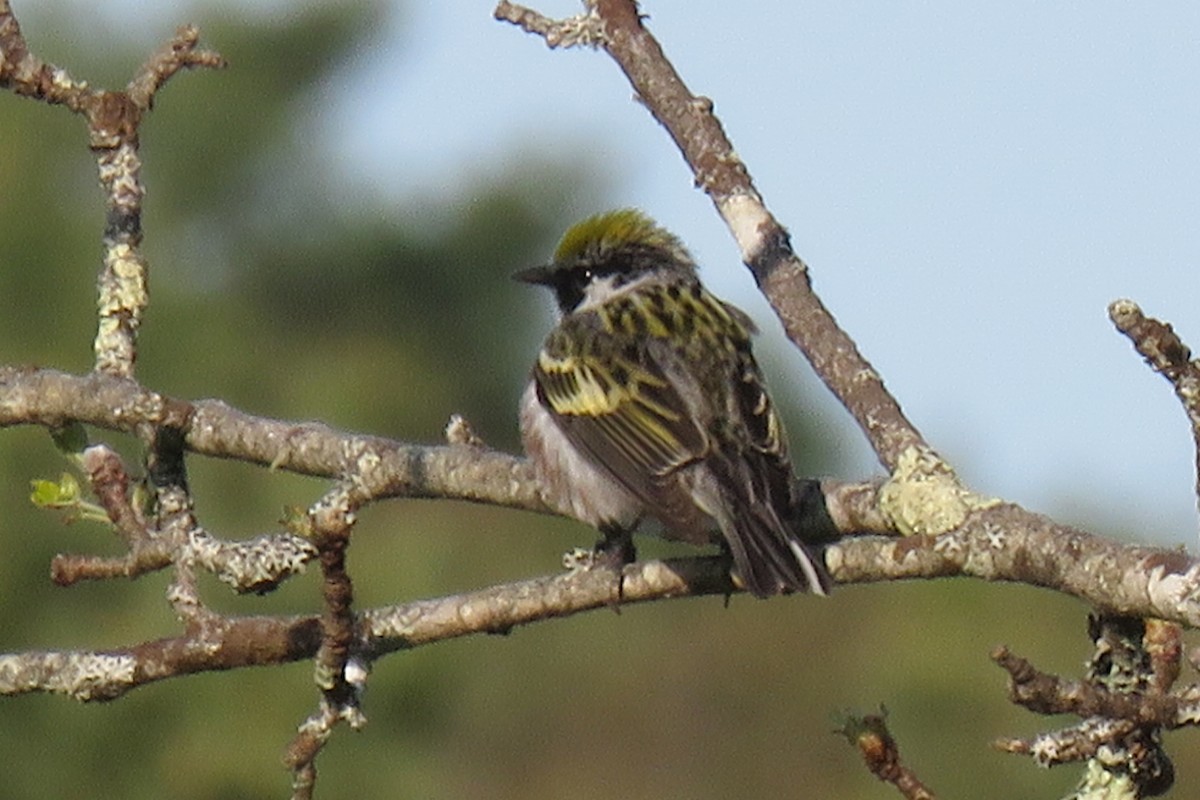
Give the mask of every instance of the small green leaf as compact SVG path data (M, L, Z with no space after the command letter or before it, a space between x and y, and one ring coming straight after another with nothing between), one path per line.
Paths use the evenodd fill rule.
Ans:
M79 520L86 520L106 524L110 523L107 512L99 505L83 500L81 487L76 478L68 473L63 473L58 482L43 480L31 480L32 491L29 499L38 508L62 510L66 512L66 522L70 523Z
M43 480L31 480L32 493L30 499L35 506L43 508L60 508L76 506L80 500L80 488L77 480L68 473L63 473L58 482Z

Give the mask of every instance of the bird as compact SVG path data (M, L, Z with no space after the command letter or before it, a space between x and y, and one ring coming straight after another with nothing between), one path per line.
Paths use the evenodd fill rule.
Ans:
M574 224L564 233L549 263L517 271L514 279L551 289L557 305L557 321L541 346L520 403L521 439L548 507L598 528L603 537L594 550L599 561L619 569L637 557L631 533L647 518L659 522L663 538L700 545L717 544L732 557L732 567L742 587L760 599L793 592L829 593L832 581L826 567L789 524L794 506L794 480L784 431L750 347L755 325L743 311L713 296L700 282L695 261L680 239L639 210L625 207L593 216Z

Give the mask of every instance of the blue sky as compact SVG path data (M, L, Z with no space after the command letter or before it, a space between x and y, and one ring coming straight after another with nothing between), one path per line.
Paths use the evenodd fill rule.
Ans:
M1130 297L1200 348L1200 6L1188 3L745 2L644 2L651 28L693 91L709 96L771 210L789 229L823 299L882 375L913 421L975 488L1056 516L1170 544L1193 544L1197 530L1192 443L1185 418L1167 383L1151 373L1107 320L1106 307L1114 298ZM539 40L491 19L492 3L428 2L401 5L329 93L335 111L313 122L313 135L349 178L345 191L407 200L503 168L510 154L604 165L614 204L641 206L685 239L699 258L711 287L751 311L783 358L771 382L815 385L803 359L790 354L722 225L670 143L639 105L615 65L602 52L549 50ZM205 18L182 3L130 0L105 6L108 25L138 24L150 41L161 41L180 22ZM879 470L855 429L846 426L847 479ZM579 5L559 0L535 6L552 16L576 13ZM295 4L274 0L244 13L285 15ZM849 424L830 399L820 413L832 426Z

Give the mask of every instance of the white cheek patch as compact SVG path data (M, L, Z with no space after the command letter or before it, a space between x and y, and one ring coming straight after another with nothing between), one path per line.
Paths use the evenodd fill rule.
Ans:
M583 310L600 305L615 295L618 290L618 276L614 274L592 279L585 288L584 298L576 310Z
M586 287L583 300L575 310L580 311L599 306L618 296L626 293L651 281L652 275L642 275L632 279L629 274L619 273L595 278Z

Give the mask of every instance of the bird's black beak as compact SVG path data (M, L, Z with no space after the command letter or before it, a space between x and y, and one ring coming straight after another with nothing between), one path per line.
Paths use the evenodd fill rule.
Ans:
M537 285L549 286L554 283L554 271L551 265L540 265L523 269L516 272L512 275L512 279L525 283Z

